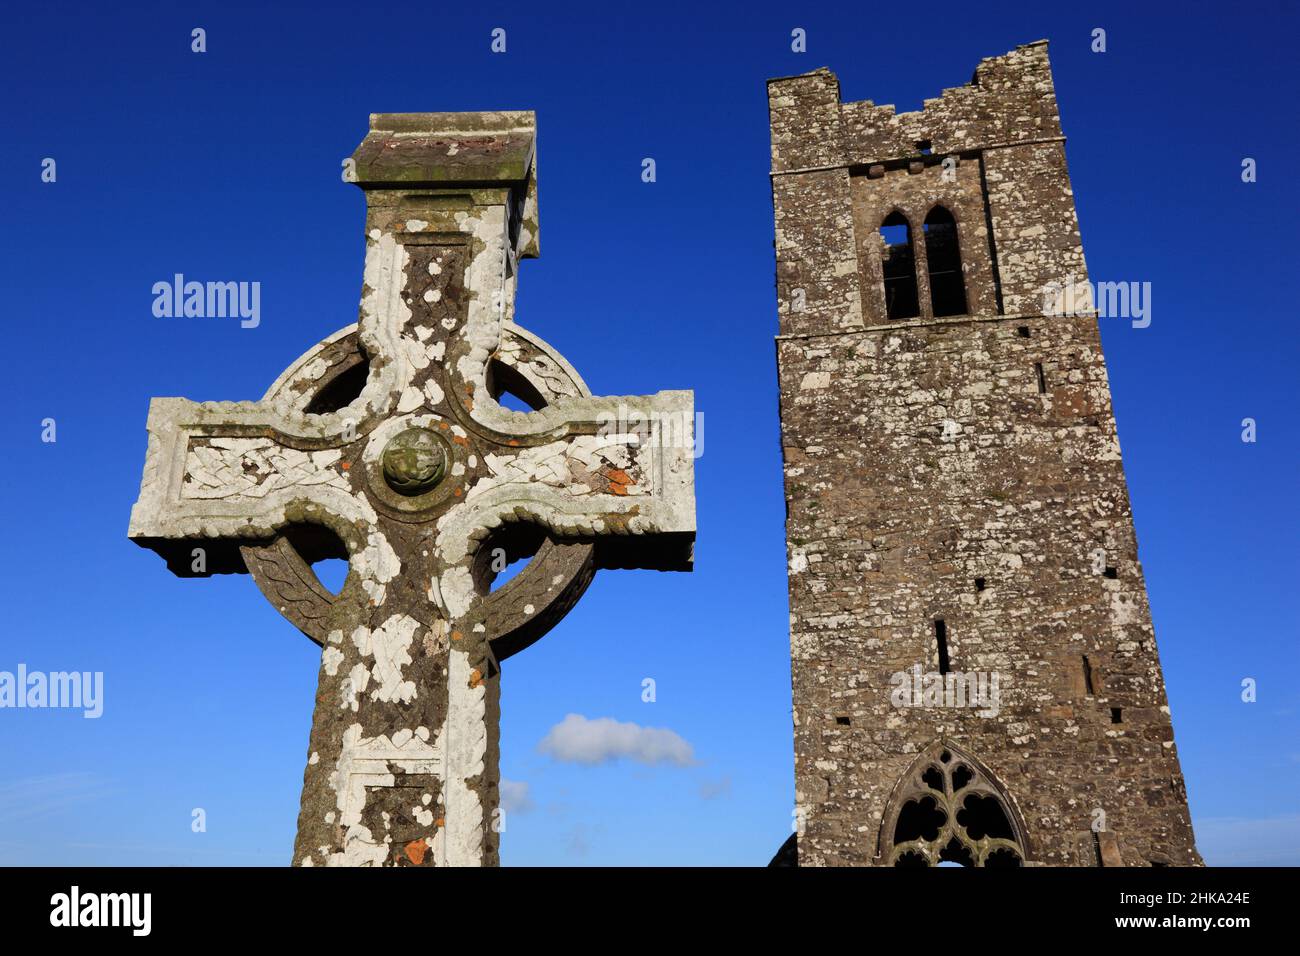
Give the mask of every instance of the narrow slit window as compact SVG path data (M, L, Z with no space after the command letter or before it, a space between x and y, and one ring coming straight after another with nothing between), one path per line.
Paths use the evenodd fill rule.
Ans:
M1118 724L1122 723L1122 708L1115 707L1110 709L1111 717L1111 724Z
M1091 696L1095 693L1094 687L1093 672L1090 660L1087 655L1083 655L1081 659L1081 664L1086 695Z
M885 299L888 319L913 318L919 316L919 299L915 265L915 259L909 222L900 212L894 211L885 218L880 227L880 233L884 242L883 269Z
M935 317L967 314L967 303L963 276L957 225L951 212L942 206L936 206L928 214L924 223L925 246L930 284L932 312Z
M1046 393L1046 384L1044 371L1042 363L1035 363L1035 372L1038 392L1042 394Z
M950 663L945 621L937 618L934 623L938 658L939 674L946 674L950 672Z

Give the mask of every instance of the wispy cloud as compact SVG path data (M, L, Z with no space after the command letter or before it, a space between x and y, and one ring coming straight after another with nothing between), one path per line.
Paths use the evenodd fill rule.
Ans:
M1194 822L1197 844L1207 864L1214 866L1300 866L1300 814L1267 818L1224 817L1218 818L1196 818Z
M0 827L21 823L95 801L112 792L101 778L89 772L69 772L59 774L31 777L0 783Z
M625 758L647 765L664 764L688 766L695 764L692 746L677 733L666 728L647 728L631 722L621 722L608 718L589 719L584 716L571 713L549 730L538 746L539 751L559 761L595 765Z
M725 775L716 780L705 780L700 783L698 789L700 797L704 800L711 800L730 794L732 781L730 775Z
M499 780L500 806L508 813L526 813L534 809L535 805L530 796L530 785L526 782L503 779Z
M576 858L585 858L590 851L589 828L581 823L577 823L569 833L566 849L567 853Z

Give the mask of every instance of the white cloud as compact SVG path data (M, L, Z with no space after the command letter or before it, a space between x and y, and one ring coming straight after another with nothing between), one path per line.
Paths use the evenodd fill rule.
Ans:
M502 778L499 785L500 805L508 813L526 813L534 809L535 805L530 796L530 786L527 782L509 780Z
M695 764L692 746L675 732L665 728L647 728L631 722L621 722L608 718L589 719L581 715L571 713L551 729L538 745L539 751L561 761L592 765L609 762L619 758L626 758L648 765L666 763L678 766L689 766Z

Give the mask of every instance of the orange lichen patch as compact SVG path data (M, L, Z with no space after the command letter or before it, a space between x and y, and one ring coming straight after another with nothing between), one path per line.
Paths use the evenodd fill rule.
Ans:
M454 496L459 497L462 495L462 489L458 487L453 492Z
M440 818L435 819L435 827L440 828L445 827L445 818Z
M516 448L519 444L518 440L512 439L508 441L508 445Z
M445 422L440 422L439 427L443 430L448 430L450 426Z
M451 639L454 641L458 641L462 639L462 634L458 631L451 631Z
M469 687L472 689L476 688L483 682L483 676L481 672L478 668L474 668L471 673L469 683Z
M426 854L428 850L428 846L423 839L419 839L405 845L405 852L408 858L417 866L422 865Z
M453 436L453 441L458 444L463 446L468 447L469 441L467 437Z
M609 482L609 493L622 496L627 494L628 487L634 483L623 469L607 468L602 468L601 473Z
M350 470L350 463L346 462L341 462L340 466L343 471L346 471Z

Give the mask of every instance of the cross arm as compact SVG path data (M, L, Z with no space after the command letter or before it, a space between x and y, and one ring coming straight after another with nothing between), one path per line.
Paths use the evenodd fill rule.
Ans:
M435 554L441 569L431 593L465 629L493 635L492 646L499 660L529 645L553 626L582 594L596 567L691 570L695 532L693 465L695 450L693 392L666 391L647 396L600 397L569 396L530 414L494 406L491 450L484 454L484 473L468 490L464 504L443 516L436 524ZM492 578L484 573L486 555L500 545L510 555L509 541L527 538L530 526L545 534L546 542L525 569L499 590L488 593Z
M647 396L568 397L533 414L508 411L495 422L507 446L486 457L490 476L474 485L467 496L486 528L498 523L492 512L515 506L534 512L560 537L598 539L602 566L689 570L692 564L695 518L693 465L695 452L693 392L672 389Z
M184 576L245 570L237 545L268 541L288 525L325 525L346 542L362 525L374 523L375 514L351 489L338 438L324 422L288 433L275 408L266 402L197 403L176 397L152 400L148 420L148 447L139 497L132 510L128 534L137 544L160 553L174 572ZM204 570L197 570L190 555L197 545L205 548Z
M452 618L465 616L491 618L506 589L488 596L483 581L474 579L475 560L487 543L517 524L536 525L557 541L595 546L600 566L688 570L692 567L695 520L693 477L694 435L693 392L667 391L648 396L566 398L538 413L509 412L544 430L520 431L520 438L507 438L499 431L493 450L484 454L485 474L471 485L464 504L443 516L436 525L435 555L443 570L436 585ZM535 561L507 588L534 596L521 602L528 616L554 602L565 603L548 571ZM496 424L507 428L510 419L502 416Z

